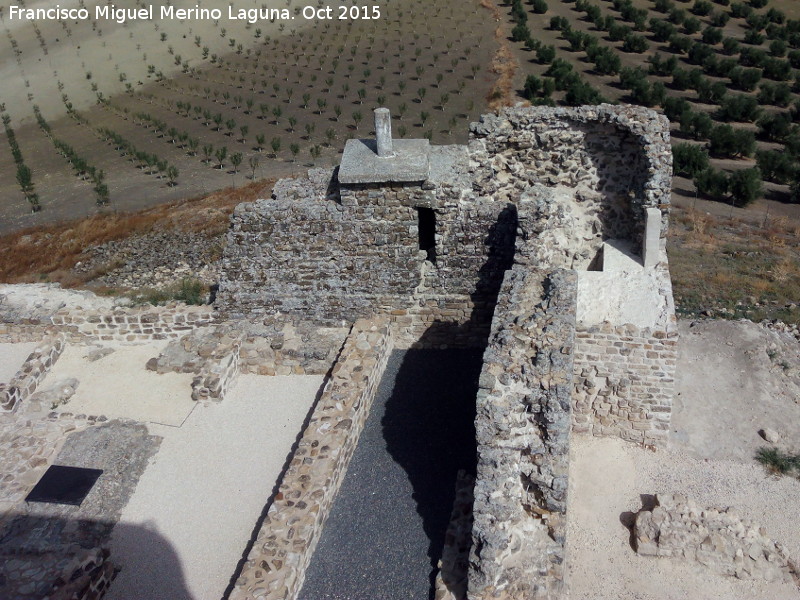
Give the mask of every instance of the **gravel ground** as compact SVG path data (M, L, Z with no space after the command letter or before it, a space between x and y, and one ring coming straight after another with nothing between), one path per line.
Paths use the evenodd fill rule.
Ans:
M718 575L699 565L675 559L640 557L631 548L629 531L624 524L642 507L642 495L677 492L686 495L703 507L733 507L742 518L754 521L765 528L768 536L784 545L791 558L800 559L800 481L794 477L772 477L753 458L757 448L768 445L757 433L763 427L773 428L782 436L778 447L793 452L800 450L800 407L797 403L795 366L800 346L791 336L779 335L751 322L709 321L692 323L681 322L676 393L669 450L650 451L613 439L602 439L576 435L572 437L568 540L568 574L572 600L634 599L639 600L800 600L800 592L795 586L757 581L744 581Z
M454 497L456 475L459 467L475 472L474 405L481 358L481 352L464 351L410 350L392 354L361 438L311 563L300 598L304 600L402 600L430 598L435 565L440 557Z
M800 592L794 585L739 580L715 574L702 566L680 560L637 556L630 545L630 532L622 523L628 515L642 508L641 494L675 492L684 493L704 507L734 507L741 517L752 520L764 527L771 538L783 544L792 557L800 556L800 517L796 500L800 495L800 481L790 477L774 478L758 465L729 460L711 460L695 458L681 451L647 451L614 439L596 439L574 435L571 447L571 480L568 534L568 574L572 600L618 600L623 598L641 600L799 600Z

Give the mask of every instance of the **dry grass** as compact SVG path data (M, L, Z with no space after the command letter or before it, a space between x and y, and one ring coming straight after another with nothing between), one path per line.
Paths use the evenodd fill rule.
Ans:
M685 316L697 316L705 313L736 318L746 317L756 321L767 318L800 323L800 309L790 309L789 305L797 303L800 298L800 239L795 223L780 219L758 225L736 219L715 217L699 211L674 208L672 215L668 248L677 310Z
M491 71L498 76L487 95L488 108L493 111L505 106L512 106L517 99L513 84L516 73L519 65L509 45L505 22L501 20L501 14L495 2L491 0L481 0L481 5L489 10L495 20L500 23L495 31L495 38L499 45L492 60Z
M492 72L496 74L497 78L490 91L487 98L490 110L496 110L502 107L513 105L516 101L513 83L518 65L504 37L500 42L501 44L494 56L492 64ZM502 29L498 27L498 33Z
M0 281L10 283L35 281L45 277L51 281L58 281L67 286L77 285L101 273L91 273L78 278L70 272L86 249L111 241L156 230L178 230L206 234L210 236L219 235L227 229L229 216L236 205L262 196L274 184L273 180L255 182L242 187L225 189L205 197L179 201L132 213L99 214L85 219L24 230L0 237Z

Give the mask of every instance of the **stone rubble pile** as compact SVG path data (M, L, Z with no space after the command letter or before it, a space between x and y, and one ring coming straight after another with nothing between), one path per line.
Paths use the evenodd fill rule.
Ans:
M162 288L173 284L185 278L198 278L206 284L212 284L218 281L219 275L217 262L221 255L225 235L209 236L192 232L170 231L158 231L109 242L87 249L85 258L74 266L73 271L79 275L90 276L93 284L112 287L134 288Z
M642 510L637 515L634 527L636 550L640 555L678 558L697 562L718 573L743 579L752 578L799 583L797 568L781 544L767 537L765 530L753 522L741 519L731 508L719 509L702 509L693 501L680 494L657 494L657 506L651 511Z
M788 324L779 320L764 320L759 323L767 329L778 332L782 332L790 335L800 342L800 327L796 324Z

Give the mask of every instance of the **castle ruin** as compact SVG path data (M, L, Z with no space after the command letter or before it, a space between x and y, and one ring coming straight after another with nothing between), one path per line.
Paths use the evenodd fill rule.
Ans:
M667 444L676 360L677 330L665 246L671 184L671 157L668 122L663 116L641 107L604 105L576 108L509 108L473 124L468 146L434 146L426 140L392 139L388 111L376 110L376 140L347 140L340 166L335 171L312 170L307 179L278 181L271 198L238 206L232 217L217 308L230 317L335 326L366 318L381 319L379 328L397 347L486 346L477 404L478 468L475 484L468 598L556 598L562 592L570 433L617 436L653 448ZM298 590L303 578L294 574L288 584L258 561L297 552L260 536L234 598L250 598L253 589ZM277 506L272 524L289 522ZM318 533L309 532L304 541L312 548Z
M665 447L669 431L676 359L677 329L665 246L671 184L671 153L667 119L641 107L601 105L575 108L508 108L472 124L468 145L435 146L424 140L392 139L389 111L376 110L376 140L348 140L338 169L311 169L307 178L279 180L270 198L237 206L231 221L215 307L117 308L106 311L63 308L40 321L0 323L1 341L43 341L9 383L0 385L0 408L11 415L29 401L66 344L111 340L130 342L164 339L180 341L180 352L152 358L148 370L192 373L192 399L221 401L237 373L329 375L229 596L230 600L295 598L351 457L392 348L485 347L476 404L477 470L461 588L471 600L562 597L565 587L565 553L570 435L616 436L647 447ZM93 581L88 598L100 597L114 575L106 553L80 575Z

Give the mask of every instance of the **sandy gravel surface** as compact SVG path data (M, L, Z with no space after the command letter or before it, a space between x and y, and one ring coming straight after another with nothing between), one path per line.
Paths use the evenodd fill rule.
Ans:
M99 346L68 345L44 381L45 388L49 383L72 377L80 381L75 395L58 409L76 414L104 415L110 418L126 418L148 423L160 423L178 427L195 407L196 403L191 400L191 387L192 375L174 373L158 374L144 369L147 361L161 352L168 342L166 340L140 345L128 345L118 342L107 342L102 346L115 349L111 354L93 362L86 359L87 354Z
M672 422L671 443L697 457L733 459L750 463L757 449L766 444L757 432L766 427L773 429L782 436L782 443L794 451L800 451L800 392L798 370L800 362L800 344L788 334L770 331L759 325L748 321L681 321L679 325L680 337L676 381L676 394Z
M572 599L701 600L800 600L800 590L792 585L740 580L718 575L697 564L665 558L639 557L630 546L630 533L625 525L642 506L642 495L681 492L703 507L733 507L739 515L763 526L771 538L783 544L794 559L800 558L800 481L793 477L774 478L752 458L758 448L767 445L757 431L767 426L781 433L780 447L793 452L800 450L800 406L797 402L794 367L785 368L784 364L794 365L800 346L791 336L777 334L751 322L709 321L695 323L681 322L676 397L669 450L649 451L615 439L602 439L576 435L572 437L568 541L568 573Z
M793 585L739 580L715 574L699 565L675 559L639 557L630 546L630 532L622 523L629 512L636 512L643 506L639 495L666 492L683 492L702 506L733 506L743 518L751 519L765 527L769 536L785 545L791 556L800 556L800 480L786 477L779 479L769 476L760 466L736 461L698 459L679 451L647 451L614 439L597 439L574 435L572 443L568 539L568 574L572 600L757 600L800 600L800 591Z
M143 475L112 536L111 552L114 561L122 570L106 596L107 600L216 600L222 596L274 486L323 380L322 376L267 377L241 374L234 387L222 402L199 405L180 428L150 424L149 432L163 437L159 451Z
M8 383L13 377L25 361L29 355L36 347L37 343L0 343L0 383Z

